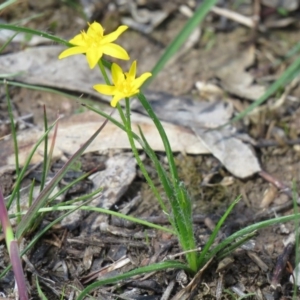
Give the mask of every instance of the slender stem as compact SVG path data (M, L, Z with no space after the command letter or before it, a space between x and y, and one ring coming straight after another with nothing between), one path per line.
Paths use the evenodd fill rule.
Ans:
M109 85L111 84L105 69L103 63L101 59L98 61L98 65L103 76L106 84Z
M167 156L170 169L171 176L174 187L175 189L178 185L178 174L174 159L173 154L168 138L162 125L160 121L154 112L151 106L145 97L141 92L138 96L138 98L150 117L153 121L156 127L157 128L163 142L166 153Z
M134 142L133 135L131 127L130 112L130 103L128 98L125 99L126 105L126 118L123 111L118 102L117 107L121 118L124 124L128 138L130 145L139 167L150 187L164 212L167 212L167 209L158 191L150 177L141 159L140 158L139 154Z

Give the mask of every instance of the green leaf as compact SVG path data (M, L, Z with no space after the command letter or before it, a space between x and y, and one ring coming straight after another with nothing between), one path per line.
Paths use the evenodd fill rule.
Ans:
M193 31L200 23L205 17L213 6L219 1L217 0L204 0L204 1L195 12L193 16L188 20L183 28L173 41L169 45L154 67L151 72L153 76L149 78L144 86L145 87L149 85L150 83L157 75L163 68L169 59L179 50L182 45L188 38Z
M177 269L181 269L185 270L189 272L191 271L186 265L176 261L167 261L155 264L154 264L136 269L123 274L119 275L106 279L100 280L90 285L83 290L78 297L77 300L82 300L90 293L97 288L107 284L112 284L122 280L125 280L137 275L144 274L152 272L156 272L161 270L165 270L171 268Z

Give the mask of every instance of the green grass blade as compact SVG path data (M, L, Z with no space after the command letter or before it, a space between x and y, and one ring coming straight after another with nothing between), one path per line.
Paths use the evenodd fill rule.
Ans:
M185 265L179 262L175 261L166 261L160 263L154 264L136 269L120 275L111 278L100 280L90 285L83 290L79 295L77 299L78 300L82 300L90 293L97 288L107 284L112 284L122 280L125 280L137 275L149 273L151 272L165 270L170 268L177 269L181 269L185 270L189 272L189 268Z
M179 186L179 194L176 196L178 203L177 211L174 213L174 217L176 212L176 223L179 229L179 239L180 243L185 251L197 248L194 235L192 215L193 215L192 210L192 202L185 187L183 181ZM195 272L197 271L198 267L197 257L197 253L193 251L194 252L187 252L186 257L190 268Z
M38 277L37 275L36 277L36 285L39 297L41 300L48 300L44 293L43 292L39 284Z
M224 252L223 250L218 253L216 258L220 260L229 255L237 248L241 246L247 242L247 241L255 236L257 232L255 231L243 236L240 240L239 238L236 242L229 246L224 249Z
M54 195L50 198L49 199L49 203L51 203L61 195L62 195L66 192L73 186L86 178L91 175L91 172L88 172L77 178L62 188ZM65 201L63 202L65 206L66 205L74 202L81 201L79 200L76 201L77 198L69 201ZM93 191L93 193L85 195L81 197L78 197L82 200L84 200L86 196L87 197L92 197L94 193ZM99 188L97 193L99 193L102 189L103 188Z
M15 164L16 174L18 178L20 175L19 155L18 149L18 145L16 128L15 124L12 110L11 101L9 93L8 86L6 82L4 82L6 95L7 100L8 114L10 119L12 136L13 140L14 150L15 160ZM17 200L16 205L18 214L20 211L20 195L19 188L16 192ZM18 220L18 224L21 220L20 217L18 217L17 222Z
M9 0L5 2L0 5L0 11L9 6L17 2L18 1L20 0Z
M40 192L43 190L48 172L47 168L48 164L48 133L45 137L44 142L44 157L43 162L42 175L40 187ZM48 123L46 109L45 104L43 109L44 115L44 131L46 132L48 129ZM57 125L58 125L57 123L56 127L57 129Z
M79 158L80 156L96 137L102 130L107 123L109 121L106 119L103 123L93 135L79 148L58 172L45 188L39 195L35 200L30 208L17 227L16 232L16 236L18 240L31 225L34 220L37 213L40 208L45 205L51 193L55 187L62 178L67 171L69 167L73 164L75 160Z
M145 151L149 157L152 161L159 177L160 181L162 184L165 192L169 200L170 199L174 198L173 190L167 175L156 155L155 153L148 143L140 127L139 128L139 132L143 142L143 147ZM167 211L165 205L160 203L162 209L167 213ZM175 225L172 221L168 215L169 221L170 219L171 224Z
M131 127L131 118L130 101L127 97L125 100L126 104L126 116L125 116L121 107L118 103L117 107L120 115L122 119L126 129L126 131L128 138L132 151L141 170L151 189L154 193L155 196L159 195L157 199L161 207L164 212L167 212L166 206L163 202L161 197L158 191L150 177L147 171L145 166L140 158L138 151L135 145L134 138L134 134ZM149 147L144 143L141 144L147 154L150 153L150 147Z
M191 201L183 184L179 184L179 194L174 195L173 189L171 185L164 169L163 169L154 152L148 144L141 130L140 129L140 134L146 147L149 148L150 157L154 164L164 188L171 205L172 209L172 218L168 217L173 227L176 231L180 242L180 244L184 251L187 251L196 248L193 229L192 216ZM198 270L197 269L197 261L195 252L188 252L186 255L190 268L194 271Z
M149 78L144 86L145 87L149 85L149 84L157 75L163 68L167 62L179 49L193 31L200 23L208 13L213 6L219 1L217 0L204 0L204 1L195 12L193 16L189 19L183 28L173 41L169 45L154 67L151 72L153 76Z
M166 227L163 227L159 225L140 219L131 216L125 215L108 209L98 208L100 207L87 206L83 206L79 208L82 210L91 211L105 214L110 215L127 220L128 221L142 225L151 228L159 230L170 233L175 235L176 234L173 230ZM38 211L41 212L48 212L56 210L61 210L74 209L72 208L77 207L79 206L75 206L69 205L71 206L59 206L47 208L42 208Z
M23 83L12 81L7 81L7 84L13 86L21 87L33 90L35 90L43 92L48 92L62 96L70 99L75 100L83 104L87 104L86 105L90 104L94 105L96 103L95 102L86 98L83 98L76 96L71 95L52 88L43 87L41 86ZM5 80L0 80L0 84L4 84ZM16 73L13 75L19 75L22 73Z
M173 153L167 136L163 127L161 123L154 112L150 104L142 93L141 93L137 96L148 115L153 121L161 137L167 157L171 175L172 181L172 185L173 183L175 190L179 183L178 180L178 174L174 159Z
M92 200L89 200L82 204L82 205L74 207L66 212L66 213L54 220L37 233L35 237L31 239L29 243L26 247L21 253L21 256L25 254L29 249L31 249L40 238L43 235L53 226L59 222L64 218L69 215L75 211L79 209L87 203L91 201ZM0 279L1 278L6 275L6 273L10 270L11 266L12 265L8 265L2 272L0 275Z
M275 218L260 222L250 225L232 234L232 235L225 239L219 244L209 252L209 256L211 257L215 255L220 251L226 247L236 239L237 239L257 230L270 226L280 223L284 223L289 221L293 221L300 220L300 214L295 214L291 215L280 217Z
M73 46L69 42L54 35L52 35L42 31L36 30L21 26L4 24L0 24L0 30L3 29L11 30L12 31L17 32L21 32L38 36L43 37L47 39L51 40L57 43L68 46Z
M17 32L9 38L1 47L0 49L0 53L4 52L3 51L11 42L18 34L18 32Z
M300 57L294 61L283 73L267 90L259 99L254 102L243 111L231 120L231 122L235 122L241 119L248 114L254 109L258 106L265 102L268 98L274 94L278 89L283 87L295 77L300 71Z
M39 146L43 141L44 140L46 135L51 131L57 121L56 122L49 127L49 128L38 140L29 154L21 171L15 183L15 186L7 204L7 206L6 204L8 211L14 199L16 194L20 189L20 185L23 178L28 168L30 162L34 154Z
M211 246L213 243L218 234L221 227L232 210L236 204L240 201L241 197L239 196L233 201L222 217L219 221L211 235L208 241L202 251L198 259L198 264L200 268L216 253L214 252L210 253L209 257L208 255L207 255Z

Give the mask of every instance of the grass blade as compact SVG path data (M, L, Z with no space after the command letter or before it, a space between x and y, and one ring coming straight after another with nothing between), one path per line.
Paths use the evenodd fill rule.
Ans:
M41 182L40 187L40 191L42 191L44 187L48 173L47 167L48 165L48 133L45 137L44 142L44 154L43 165ZM44 130L47 131L48 127L48 125L46 109L45 104L43 108L44 116ZM57 128L58 126L58 122L55 127Z
M167 261L155 264L154 264L136 269L120 275L111 278L100 280L90 285L83 290L78 297L77 300L82 300L91 292L97 288L107 284L112 284L118 282L118 281L128 279L134 276L138 275L167 269L172 268L177 269L181 269L185 270L189 272L190 271L188 267L186 265L176 261Z
M213 6L219 1L217 0L204 0L204 1L195 12L193 16L188 20L183 28L173 41L169 45L154 67L151 72L152 76L145 83L144 87L148 86L150 83L157 75L163 68L167 62L179 49L193 31L205 17Z
M11 101L8 89L8 86L6 81L4 81L6 96L7 100L8 114L10 119L11 129L13 141L15 158L15 162L16 174L18 178L20 175L19 155L18 146L17 135L16 128L15 124L12 110ZM17 203L16 208L17 206L17 212L20 212L20 195L19 188L16 192L17 199ZM18 217L17 221L20 222L20 217Z
M0 5L0 11L13 4L17 2L19 0L9 0L5 2Z
M265 102L268 98L274 94L277 90L285 85L293 79L300 71L300 57L294 61L283 73L267 90L259 99L254 102L249 106L230 121L231 122L235 122L241 119L248 114L254 109L258 106ZM224 126L227 124L223 125Z
M207 255L211 246L213 243L221 227L225 221L229 214L237 203L240 201L241 197L239 195L239 197L235 199L226 211L216 226L209 239L202 251L198 259L198 263L199 267L203 266L207 260L208 261L215 253L216 252L210 252L209 255Z
M57 121L55 123L51 125L47 131L41 136L29 154L29 155L15 183L15 186L12 193L6 206L9 211L9 209L12 203L17 192L19 191L21 182L28 168L30 162L34 154L39 146L43 141L44 140L46 135L51 131Z
M35 200L30 208L17 227L16 232L16 237L19 239L31 225L34 220L37 213L40 208L46 204L47 200L54 188L63 177L65 173L66 173L68 169L73 163L85 150L102 130L109 120L106 119L103 123L93 135L79 148L58 172L56 175L39 195Z
M49 40L51 40L57 43L68 46L73 46L69 42L54 35L49 34L45 32L32 29L21 26L4 24L0 24L0 29L5 29L10 30L16 32L21 32L38 36L43 37Z

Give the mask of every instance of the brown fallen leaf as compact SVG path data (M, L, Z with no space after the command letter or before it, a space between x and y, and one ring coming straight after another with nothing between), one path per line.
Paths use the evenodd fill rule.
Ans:
M261 85L254 83L254 77L250 73L245 70L249 67L254 63L255 55L255 51L254 47L249 47L248 49L242 52L237 56L235 54L222 66L216 71L216 76L220 79L222 88L232 94L237 96L251 100L256 100L262 96L265 91L265 87Z
M95 132L104 118L90 111L84 113L72 116L60 121L58 131L53 157L57 159L61 157L63 153L67 153L71 154ZM198 139L191 130L180 126L164 122L163 125L170 140L171 145L174 152L181 152L191 154L205 154L209 153L206 147ZM90 152L111 149L129 149L130 147L126 133L113 124L109 122L100 134L88 148L86 152ZM138 126L140 126L153 150L158 151L164 151L163 144L155 127L149 118L140 114L132 112L131 116L132 120L132 127L134 132L138 133ZM34 128L27 129L18 133L19 154L19 163L23 165L31 150L37 141L43 133L41 129ZM0 157L0 166L6 166L13 165L15 161L12 143L10 139L0 141L1 148ZM36 164L43 160L43 145L41 145L32 158L32 163ZM120 120L118 113L113 116ZM53 133L48 137L50 142ZM137 148L141 149L140 145L136 143Z

